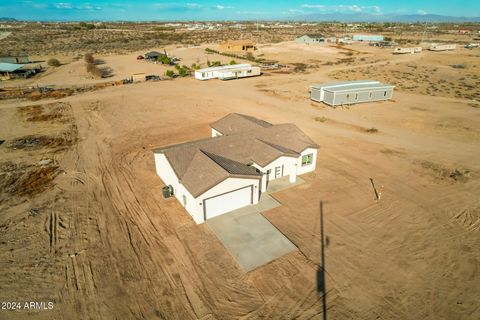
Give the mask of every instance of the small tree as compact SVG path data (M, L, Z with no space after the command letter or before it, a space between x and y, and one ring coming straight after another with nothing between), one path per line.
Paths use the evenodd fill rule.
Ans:
M48 60L47 63L50 66L57 67L61 65L60 61L59 60L55 58L52 58Z

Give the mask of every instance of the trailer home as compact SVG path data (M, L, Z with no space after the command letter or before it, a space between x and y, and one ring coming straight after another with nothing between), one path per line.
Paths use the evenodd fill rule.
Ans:
M199 80L207 80L217 78L224 80L246 77L260 75L260 68L256 67L252 67L251 64L236 64L234 65L229 65L214 67L205 68L201 69L195 71L195 78Z
M410 54L419 53L422 51L422 47L412 47L408 48L396 47L393 52L395 54Z
M393 94L394 85L385 84L372 80L359 80L355 81L342 82L318 84L310 86L310 96L311 100L324 103L334 107L340 105L347 105L365 102L381 101L391 99Z
M229 80L241 78L257 76L261 75L261 71L260 67L252 67L250 68L246 68L230 69L218 72L218 79L223 80Z
M429 48L430 51L451 51L456 50L456 44L431 44Z

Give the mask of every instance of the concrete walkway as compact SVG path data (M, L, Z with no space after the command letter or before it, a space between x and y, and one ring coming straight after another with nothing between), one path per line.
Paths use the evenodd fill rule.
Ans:
M294 185L288 182L288 177L284 177L270 182L266 193L261 195L261 199L258 204L245 207L236 210L208 220L206 222L243 269L247 272L252 270L297 249L285 236L262 215L261 212L280 206L280 203L270 196L270 193L275 192L303 183L303 181L297 177L297 181Z

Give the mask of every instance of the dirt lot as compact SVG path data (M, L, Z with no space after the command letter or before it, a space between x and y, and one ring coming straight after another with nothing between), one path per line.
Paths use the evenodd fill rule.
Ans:
M480 110L476 101L446 94L426 95L424 90L397 88L392 101L334 109L308 100L308 84L332 79L331 75L349 71L356 77L363 77L360 71L387 63L392 70L410 70L409 64L421 65L430 59L454 79L458 70L447 66L459 63L472 64L471 51L459 50L456 55L428 53L395 57L385 50L361 46L353 47L359 52L349 57L333 48L304 49L307 53L293 59L291 54L297 44L262 46L259 53L286 63L306 63L306 72L269 72L262 77L233 81L198 81L188 78L107 88L61 99L35 102L7 100L0 102L0 165L1 184L0 203L0 301L54 301L53 310L0 311L1 319L322 319L323 302L316 288L321 255L320 238L320 202L323 201L324 233L328 240L324 251L328 318L335 319L480 319L480 272L480 197ZM177 201L161 197L162 181L155 175L152 148L210 135L208 124L232 111L244 113L275 123L294 122L320 145L316 172L302 176L306 183L272 195L283 205L263 215L297 246L299 250L245 274L205 223L197 226ZM183 51L185 60L204 59L204 51ZM374 178L382 198L376 202L369 178ZM107 64L128 59L124 56L110 57ZM470 73L479 77L478 69L470 69ZM66 70L48 75L53 79ZM337 63L346 56L354 60ZM126 66L126 74L134 69Z

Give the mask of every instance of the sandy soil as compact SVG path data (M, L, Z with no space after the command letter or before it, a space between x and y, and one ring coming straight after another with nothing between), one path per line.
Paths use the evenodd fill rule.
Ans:
M368 53L356 56L355 62L328 65L307 69L307 73L268 73L261 77L228 82L214 81L201 82L190 78L109 88L63 99L63 106L43 106L47 114L61 113L60 119L40 116L33 123L19 107L53 102L2 101L0 109L0 139L7 140L0 148L2 162L8 161L36 166L41 159L53 159L59 170L49 190L22 196L14 188L9 195L3 190L0 199L0 301L55 301L55 308L49 311L0 311L0 318L21 319L322 319L322 299L316 289L316 276L321 257L319 208L323 201L324 231L328 239L324 254L325 259L328 318L336 319L478 319L480 290L480 202L478 195L480 188L480 110L468 99L434 96L397 89L393 101L333 109L308 100L308 84L331 79L329 73L389 62L401 66L426 57L421 55L395 56L380 49L361 47ZM282 205L263 214L300 249L249 273L244 273L206 224L197 225L174 199L164 200L161 195L162 181L155 175L152 149L158 146L209 136L209 123L230 112L246 113L274 123L294 122L321 146L315 173L302 176L306 183L273 195ZM12 139L30 135L62 136L66 133L75 136L69 143L33 149L10 149ZM292 62L336 59L330 49L319 49L308 57L290 58ZM290 46L283 53L280 44L259 50L273 58L291 57ZM441 55L442 63L449 64L468 59L460 55ZM381 201L375 201L369 178L374 179L381 193ZM119 56L105 59L109 65L131 59ZM201 54L178 50L194 61ZM54 80L63 70L50 74Z

